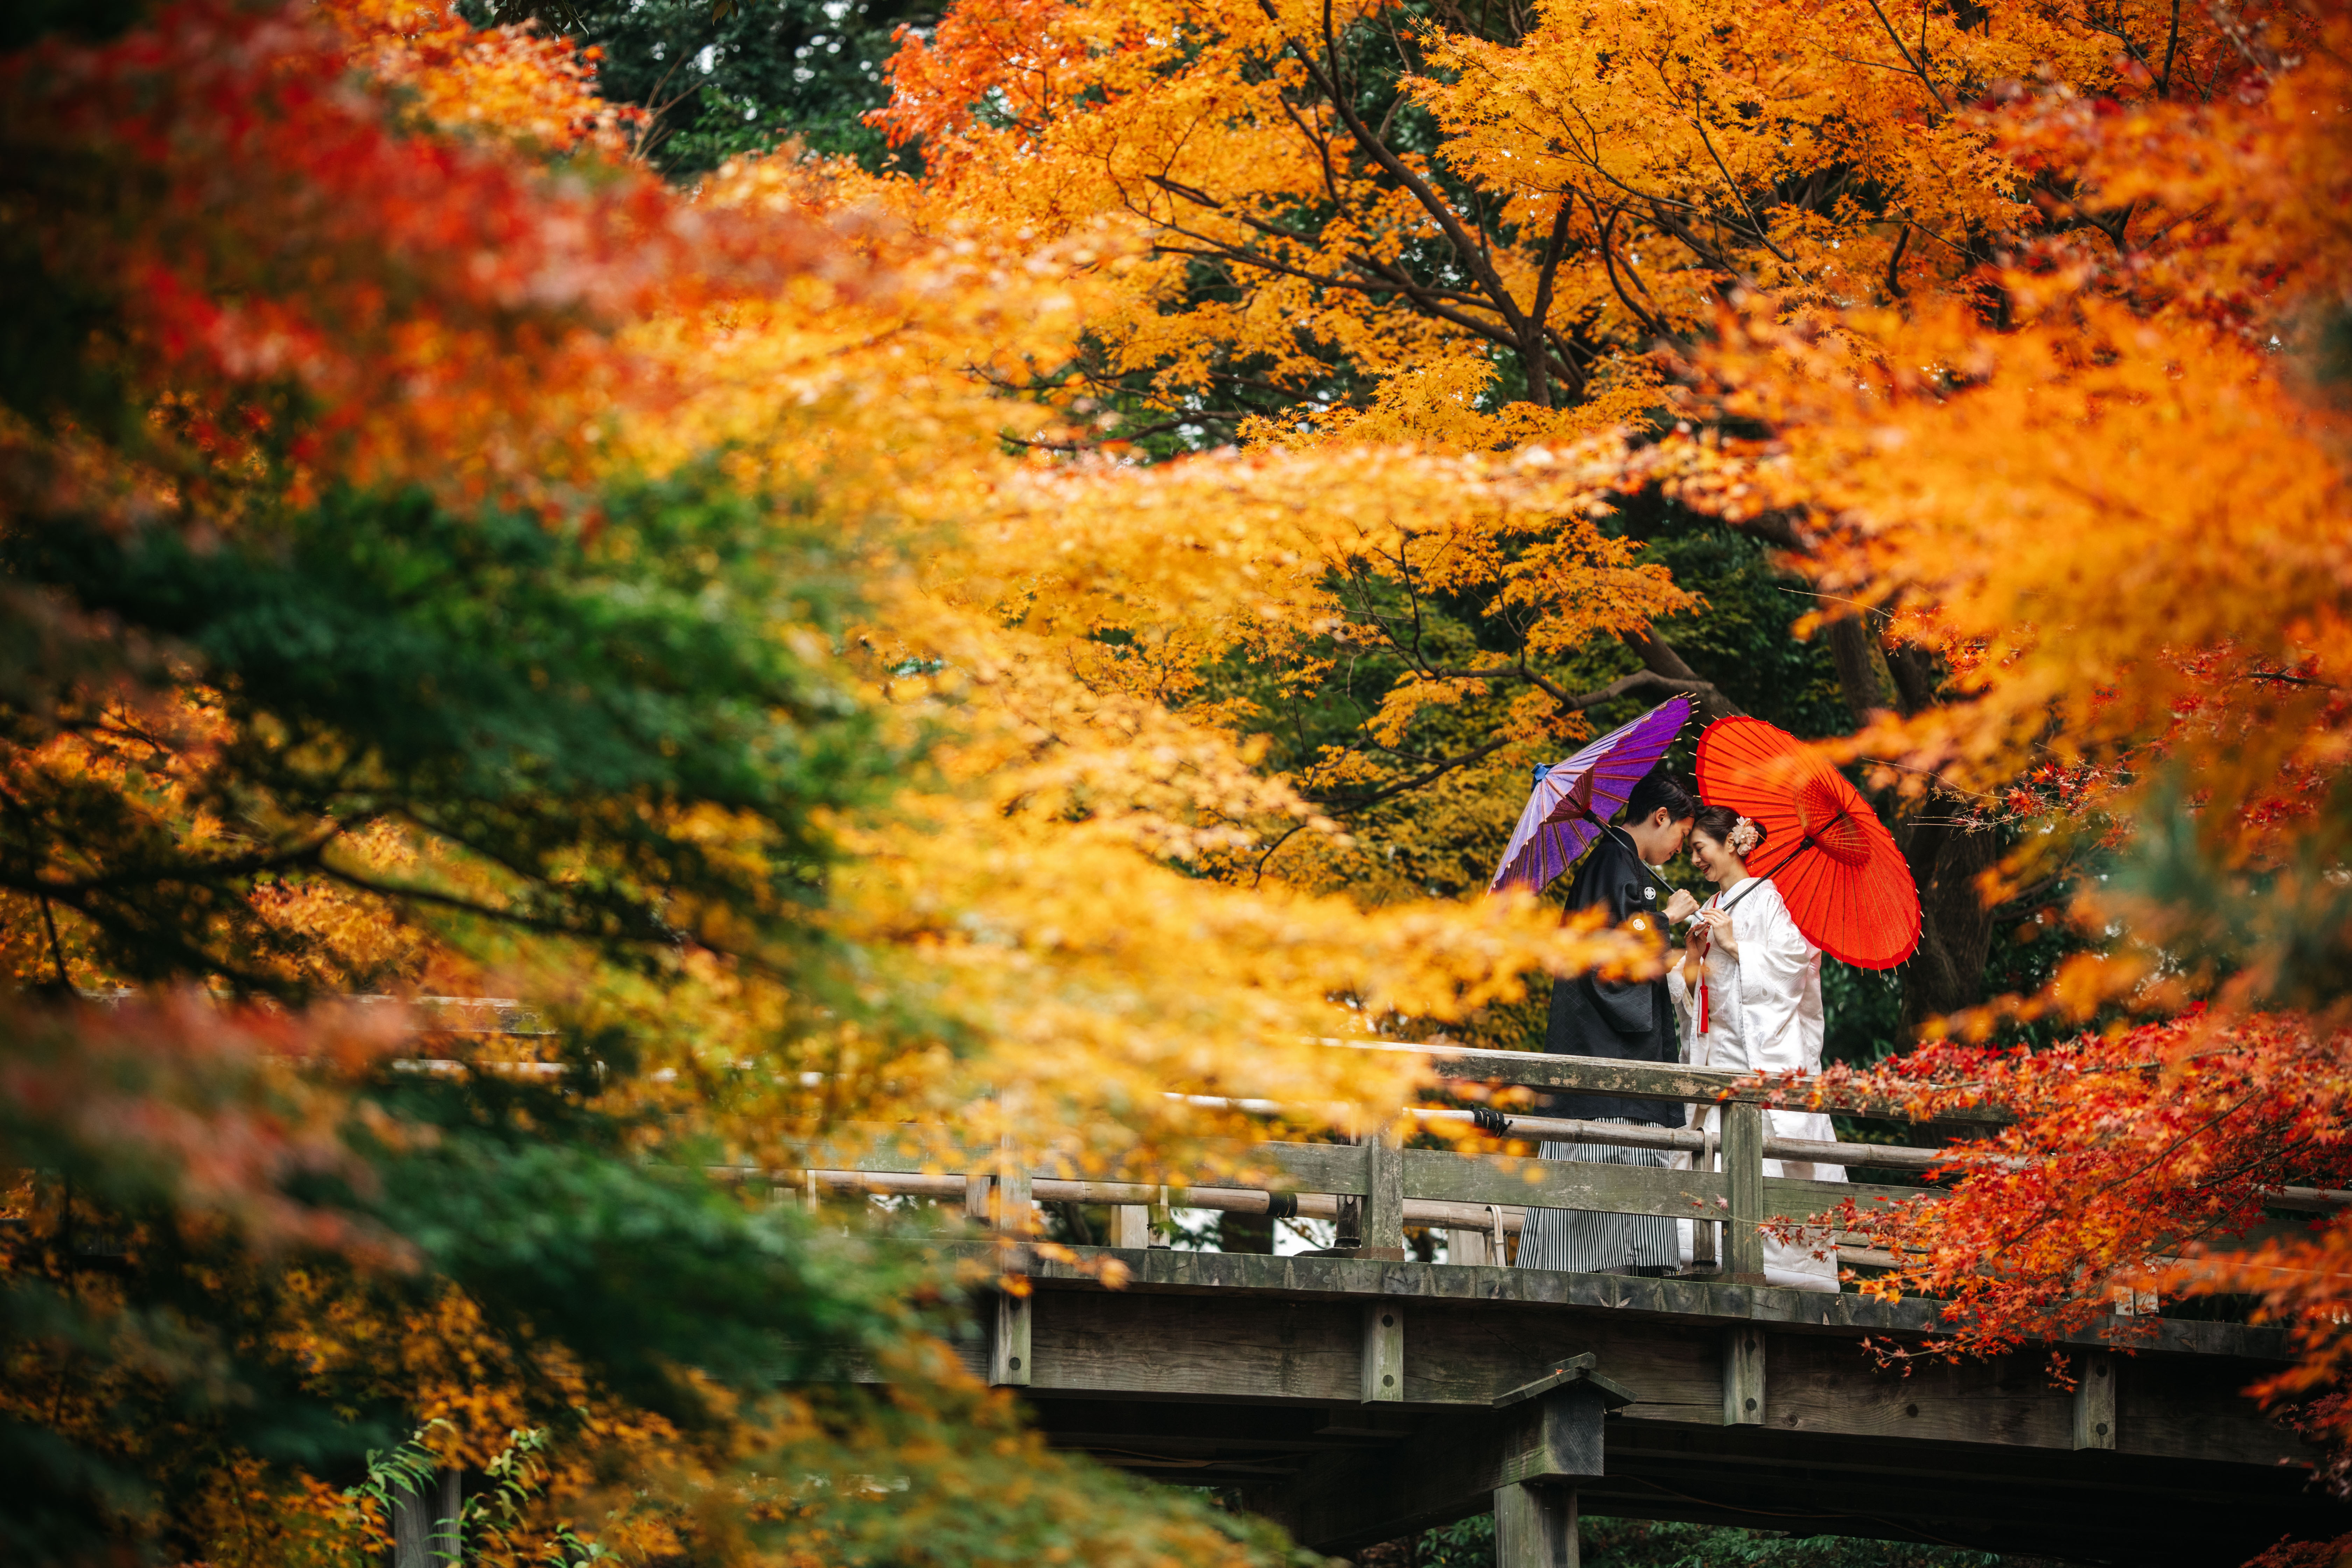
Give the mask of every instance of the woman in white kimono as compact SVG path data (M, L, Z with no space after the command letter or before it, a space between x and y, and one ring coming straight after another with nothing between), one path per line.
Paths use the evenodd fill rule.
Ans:
M1821 952L1803 937L1772 882L1749 875L1746 863L1764 841L1760 824L1710 805L1696 814L1690 839L1691 854L1718 891L1698 909L1687 936L1684 959L1669 973L1669 990L1681 1023L1686 1063L1774 1075L1820 1070L1824 1019L1820 981ZM1812 1246L1765 1238L1765 1274L1769 1284L1832 1292L1838 1289L1834 1247L1825 1234ZM1768 1135L1834 1142L1834 1128L1825 1113L1772 1109L1767 1112ZM1847 1179L1844 1167L1767 1159L1765 1175L1837 1182ZM1685 1263L1691 1257L1692 1222L1680 1222ZM1703 1128L1719 1133L1720 1110L1709 1109Z

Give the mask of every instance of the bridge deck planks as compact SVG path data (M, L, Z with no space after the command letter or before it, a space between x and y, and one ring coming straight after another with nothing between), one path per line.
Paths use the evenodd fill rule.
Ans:
M1032 1388L1037 1395L1108 1394L1225 1402L1353 1404L1360 1399L1360 1314L1346 1303L1124 1292L1042 1291L1036 1299ZM1592 1309L1405 1309L1405 1405L1425 1411L1481 1406L1560 1357L1591 1351L1606 1373L1637 1396L1623 1420L1721 1425L1721 1331ZM2038 1356L1920 1364L1908 1374L1879 1367L1853 1337L1781 1331L1767 1335L1765 1429L1925 1442L1948 1441L2072 1451L2071 1397L2052 1385ZM2263 1419L2237 1392L2263 1368L2233 1358L2220 1367L2199 1366L2193 1358L2148 1354L2125 1362L2118 1451L2251 1465L2296 1463L2306 1456L2293 1436Z
M1780 1333L1768 1339L1766 1429L1916 1441L1953 1441L2073 1450L2072 1400L2053 1386L2039 1357L2011 1355L1995 1360L1917 1363L1908 1371L1883 1367L1854 1342ZM2214 1455L2252 1463L2271 1463L2292 1455L2292 1446L2260 1441L2257 1454Z

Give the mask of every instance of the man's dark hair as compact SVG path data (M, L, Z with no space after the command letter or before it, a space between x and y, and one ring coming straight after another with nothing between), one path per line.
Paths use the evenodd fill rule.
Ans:
M1626 821L1635 823L1645 821L1661 806L1667 808L1670 820L1680 821L1695 817L1698 803L1695 797L1672 773L1662 765L1654 768L1635 784L1628 798Z

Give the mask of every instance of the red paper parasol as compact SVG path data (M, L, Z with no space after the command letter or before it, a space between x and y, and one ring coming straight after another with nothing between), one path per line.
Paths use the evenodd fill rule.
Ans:
M1756 820L1767 833L1749 869L1772 880L1801 931L1817 948L1850 964L1867 969L1887 969L1910 957L1919 943L1922 914L1911 873L1890 834L1858 792L1817 751L1776 727L1750 717L1719 720L1702 733L1697 751L1697 780L1702 799Z

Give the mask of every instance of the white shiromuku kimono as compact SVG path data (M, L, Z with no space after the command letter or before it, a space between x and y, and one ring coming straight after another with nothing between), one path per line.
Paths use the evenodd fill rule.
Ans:
M1701 1034L1697 989L1684 981L1680 962L1669 972L1668 988L1680 1021L1685 1063L1778 1075L1795 1070L1811 1074L1821 1068L1824 1019L1820 981L1821 953L1801 933L1770 880L1751 879L1710 899L1704 907L1728 909L1738 947L1737 958L1718 945L1709 947L1705 972L1710 1027ZM1765 1273L1769 1284L1832 1292L1838 1289L1833 1243L1825 1232L1810 1245L1765 1238ZM1767 1111L1769 1135L1832 1142L1836 1134L1828 1114L1777 1108ZM1833 1182L1848 1179L1843 1166L1767 1159L1765 1175ZM1685 1263L1692 1256L1692 1222L1681 1221L1681 1251ZM1709 1108L1701 1127L1719 1136L1720 1109Z

